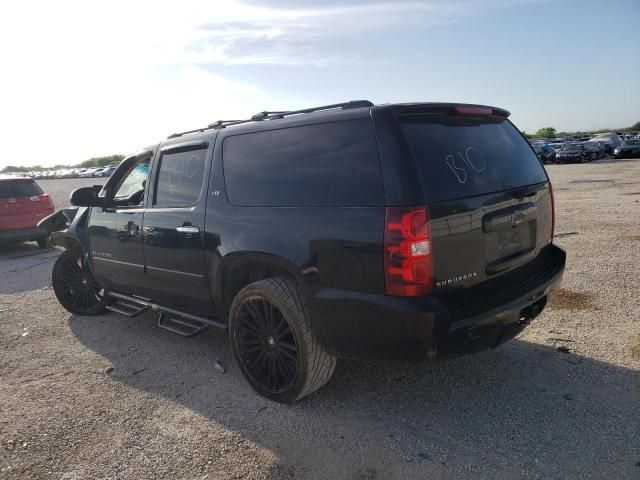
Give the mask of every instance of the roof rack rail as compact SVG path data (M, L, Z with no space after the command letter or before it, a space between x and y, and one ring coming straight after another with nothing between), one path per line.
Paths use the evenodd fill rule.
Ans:
M262 120L271 117L269 116L286 114L288 112L286 111L264 111L256 114L251 117L251 120Z
M298 110L286 111L265 111L257 113L248 119L240 120L218 120L210 124L206 127L186 131L170 135L168 139L176 138L186 134L201 132L211 129L220 129L228 126L257 121L281 119L287 116L309 113L334 109L346 109L368 107L372 107L373 103L368 100L353 100L346 102L321 106Z
M308 113L327 110L340 108L345 109L365 107L369 107L373 106L373 103L367 100L354 100L346 102L321 106L298 110L289 111L283 112L276 112L268 118L271 119L284 118L285 116Z

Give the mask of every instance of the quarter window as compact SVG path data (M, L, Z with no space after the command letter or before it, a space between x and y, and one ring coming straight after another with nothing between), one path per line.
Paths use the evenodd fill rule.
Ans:
M231 203L240 206L375 206L384 205L384 195L380 165L373 128L370 119L359 119L258 132L227 137L223 144L223 160L226 189Z

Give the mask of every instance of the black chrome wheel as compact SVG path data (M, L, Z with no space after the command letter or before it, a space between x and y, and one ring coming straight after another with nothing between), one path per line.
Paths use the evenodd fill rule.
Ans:
M95 315L103 312L107 301L107 292L95 280L82 251L78 249L71 249L63 252L58 258L53 268L52 281L55 294L62 306L72 313L82 315Z
M312 329L304 296L296 282L288 277L274 277L255 282L245 287L235 296L229 312L229 335L235 358L245 378L258 393L273 400L285 403L293 402L316 391L329 381L335 369L336 358L325 351Z
M292 330L287 321L277 307L266 298L258 296L253 296L246 299L238 309L235 318L234 341L241 365L253 383L257 384L263 389L273 394L285 392L294 384L298 367L298 350L295 337Z

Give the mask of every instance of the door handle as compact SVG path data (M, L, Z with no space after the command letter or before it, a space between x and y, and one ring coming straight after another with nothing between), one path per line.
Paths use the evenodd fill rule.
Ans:
M187 234L195 234L199 233L199 228L196 226L181 226L176 228L176 231L180 233Z

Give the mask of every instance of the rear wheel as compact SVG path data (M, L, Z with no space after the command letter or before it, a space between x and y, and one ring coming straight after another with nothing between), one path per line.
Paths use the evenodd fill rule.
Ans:
M302 294L294 281L285 277L275 277L250 284L239 292L231 306L229 320L229 335L236 360L244 376L255 390L262 395L276 401L287 403L293 402L310 394L322 387L331 377L335 369L336 359L324 351L311 328L308 314Z
M52 279L54 292L61 305L71 313L81 315L96 315L104 312L108 297L107 291L97 284L88 265L86 257L80 248L72 248L63 252L56 261L53 268Z

